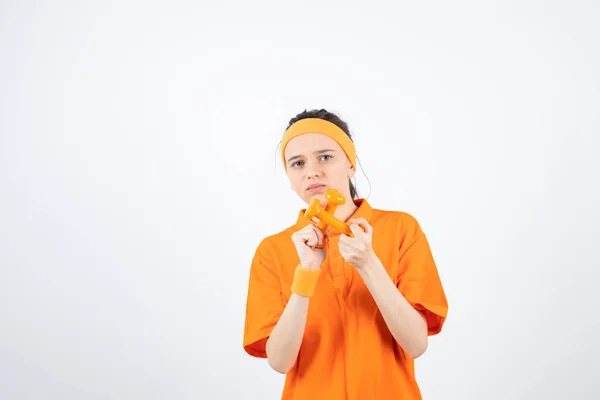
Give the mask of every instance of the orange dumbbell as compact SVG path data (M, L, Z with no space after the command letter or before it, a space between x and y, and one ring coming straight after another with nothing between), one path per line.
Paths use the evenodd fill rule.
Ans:
M354 236L349 226L331 214L326 211L320 204L319 199L314 199L305 212L305 216L310 219L310 218L317 217L321 223L322 220L325 224L330 226L337 231L352 237ZM317 244L316 247L318 248L322 248L325 246L322 244Z
M324 234L328 224L333 226L332 227L342 228L345 224L334 216L337 206L345 203L346 201L345 197L337 190L330 188L326 190L325 197L327 199L327 203L325 209L323 209L318 199L314 199L304 214L307 218L311 219L316 216L319 220L317 226ZM324 248L324 243L316 245L316 248ZM333 225L328 222L334 219ZM348 229L350 233L352 232Z
M326 190L325 196L327 200L325 211L332 216L333 216L335 212L338 205L343 205L346 201L345 197L338 191L330 188ZM319 228L324 232L326 228L327 224L324 220L320 219L318 225Z

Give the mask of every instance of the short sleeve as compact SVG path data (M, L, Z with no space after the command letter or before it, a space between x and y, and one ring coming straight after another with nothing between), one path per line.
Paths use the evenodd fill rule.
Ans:
M280 280L275 267L270 263L262 242L254 256L251 263L246 306L245 324L243 342L244 350L252 356L266 358L266 342L271 332L277 323L285 307L282 293Z
M428 336L436 335L441 331L447 315L448 308L447 299L439 275L427 238L417 225L414 239L400 256L398 274L396 284L401 293L414 308L425 313L428 329Z

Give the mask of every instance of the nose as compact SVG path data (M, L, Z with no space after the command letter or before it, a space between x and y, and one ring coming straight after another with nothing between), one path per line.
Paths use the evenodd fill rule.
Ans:
M318 177L322 174L322 170L321 166L318 162L312 161L311 162L307 162L305 170L308 178L313 178Z

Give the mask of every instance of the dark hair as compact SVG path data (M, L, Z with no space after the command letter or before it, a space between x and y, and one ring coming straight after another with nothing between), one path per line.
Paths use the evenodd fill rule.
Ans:
M345 122L337 115L324 109L314 109L309 111L305 110L294 117L289 121L288 128L295 123L300 120L308 118L319 118L330 122L336 125L345 132L352 142L353 140L349 130L346 122ZM350 194L353 200L359 198L358 192L355 186L350 178L349 183Z

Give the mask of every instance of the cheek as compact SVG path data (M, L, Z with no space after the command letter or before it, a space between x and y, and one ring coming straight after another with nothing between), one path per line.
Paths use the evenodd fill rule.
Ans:
M293 171L292 172L288 172L288 179L290 183L291 186L295 189L299 187L301 182L301 178L297 172Z
M348 163L344 162L337 162L334 167L333 170L335 170L336 175L347 177L349 172L350 172L350 166Z
M339 184L343 184L347 182L349 178L348 176L348 172L345 168L341 167L331 170L329 174L331 178L335 179L335 181Z

